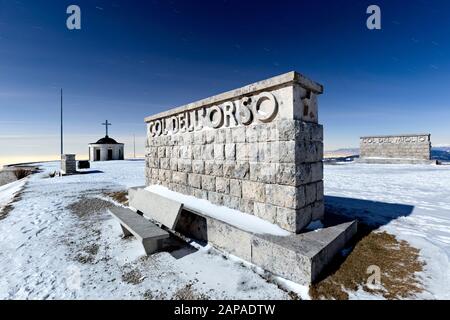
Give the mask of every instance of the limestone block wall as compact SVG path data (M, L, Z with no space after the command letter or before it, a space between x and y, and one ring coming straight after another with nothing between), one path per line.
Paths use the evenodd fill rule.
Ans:
M316 95L322 92L321 86L308 80L299 74L294 72L263 81L179 108L146 118L148 139L146 150L146 185L160 184L174 191L208 200L214 204L221 205L260 217L292 232L298 232L312 220L322 218L324 209L323 196L323 127L317 123L317 104Z
M360 156L362 159L367 158L387 158L406 159L427 160L431 159L431 134L406 134L404 135L370 136L360 138Z

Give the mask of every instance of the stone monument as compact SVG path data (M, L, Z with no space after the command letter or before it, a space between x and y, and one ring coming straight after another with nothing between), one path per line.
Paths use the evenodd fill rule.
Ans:
M76 168L76 155L74 154L65 154L61 155L61 174L64 175L68 175L75 174L77 173Z
M255 83L180 107L147 117L146 178L147 190L140 188L129 189L130 206L143 212L144 216L190 237L207 241L216 247L253 263L267 270L297 282L306 284L314 281L323 268L344 245L356 231L356 222L347 222L313 231L304 230L314 220L324 219L323 159L323 128L318 122L317 96L323 92L323 87L296 72L290 72L285 74ZM184 196L192 196L215 205L237 210L245 216L249 215L285 230L283 236L255 232L243 229L237 224L208 212L190 208L189 200L173 210L148 192L155 185L166 187L169 191Z
M180 193L187 194L254 215L278 225L291 232L297 233L313 220L322 219L324 210L323 197L323 128L318 122L317 95L322 93L322 86L309 80L297 73L292 72L146 118L148 128L147 165L146 174L147 184L160 184Z
M360 137L360 158L357 162L366 163L410 163L414 164L429 163L437 163L431 160L431 134L404 134L402 135L385 135Z

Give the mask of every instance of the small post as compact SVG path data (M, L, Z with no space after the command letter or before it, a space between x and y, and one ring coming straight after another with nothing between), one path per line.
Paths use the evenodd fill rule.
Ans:
M61 87L60 96L60 152L61 156L62 156L64 152L63 147L63 90Z

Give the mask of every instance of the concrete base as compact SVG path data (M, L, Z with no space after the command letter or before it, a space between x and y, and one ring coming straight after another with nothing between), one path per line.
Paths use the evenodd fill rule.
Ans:
M430 160L412 159L390 158L358 158L360 159L355 159L355 162L359 163L368 164L437 164L437 160Z
M201 214L201 213L183 210L175 231L195 239L206 241L215 247L252 263L274 274L303 285L309 285L317 279L324 268L357 232L357 221L342 223L315 231L311 231L284 237L268 235L255 234L239 229L224 222Z
M357 225L356 221L341 223L334 223L330 226L314 231L308 231L298 234L293 233L287 237L257 234L242 230L225 222L211 217L184 206L180 214L174 230L190 238L207 242L217 248L254 264L274 274L303 285L309 285L317 279L326 265L330 263L334 256L345 247L347 243L357 231ZM132 193L136 194L137 188L130 191L130 198ZM327 225L326 220L323 225Z

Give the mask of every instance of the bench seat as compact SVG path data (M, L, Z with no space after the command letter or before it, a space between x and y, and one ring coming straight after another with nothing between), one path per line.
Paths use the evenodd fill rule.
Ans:
M114 208L108 209L112 216L118 220L121 226L124 236L134 235L142 244L147 255L148 255L162 248L162 240L167 238L170 236L168 232L160 228L150 221L131 210L126 208L116 207Z

